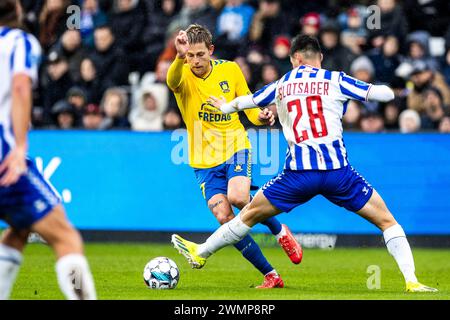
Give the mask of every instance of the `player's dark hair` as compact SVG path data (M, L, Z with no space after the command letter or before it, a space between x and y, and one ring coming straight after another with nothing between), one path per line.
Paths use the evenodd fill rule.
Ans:
M291 45L290 54L292 57L297 52L299 52L307 58L311 58L321 53L321 50L319 42L317 38L307 35L300 34L295 37L292 41Z
M205 27L197 24L191 24L186 30L189 44L205 43L206 47L209 48L212 44L212 35L210 31Z
M0 25L2 26L15 27L19 27L20 25L19 18L18 18L16 9L17 3L18 0L1 0L0 3Z

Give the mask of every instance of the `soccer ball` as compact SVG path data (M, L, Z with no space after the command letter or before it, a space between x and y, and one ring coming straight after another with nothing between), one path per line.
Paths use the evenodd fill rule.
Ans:
M143 277L145 283L149 289L173 289L177 286L179 279L179 270L175 262L169 258L165 257L156 257L148 262L144 268Z

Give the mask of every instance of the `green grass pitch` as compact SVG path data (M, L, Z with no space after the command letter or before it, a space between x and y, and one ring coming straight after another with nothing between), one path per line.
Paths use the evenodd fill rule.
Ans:
M404 292L404 281L393 259L384 248L371 249L365 248L325 250L313 249L304 249L304 256L301 265L293 265L280 248L262 248L265 255L282 276L287 286L283 289L259 290L252 288L262 282L262 276L233 248L225 248L209 259L205 267L200 270L193 270L179 253L169 245L120 243L120 244L88 243L85 248L94 276L99 299L137 300L142 299L230 300L235 299L263 300L292 299L296 300L315 299L392 299L396 300L413 299L450 299L450 250L424 249L414 249L417 276L422 283L439 288L439 293L408 294ZM42 244L29 244L24 253L25 258L13 290L11 299L64 299L58 288L54 267L55 259L50 248ZM166 256L172 258L177 264L180 270L180 282L175 290L148 290L143 281L142 274L145 263L157 256ZM381 271L381 289L369 290L366 285L369 275L366 268L371 265L378 265Z

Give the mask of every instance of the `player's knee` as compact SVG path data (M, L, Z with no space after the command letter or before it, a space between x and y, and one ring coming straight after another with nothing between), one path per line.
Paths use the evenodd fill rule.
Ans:
M231 205L237 208L241 209L247 205L249 201L249 195L245 193L233 193L235 194L230 194L228 195L228 199Z

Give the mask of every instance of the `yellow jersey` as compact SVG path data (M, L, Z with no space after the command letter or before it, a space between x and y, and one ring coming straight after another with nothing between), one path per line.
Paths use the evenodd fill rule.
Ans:
M169 87L175 94L176 100L187 129L189 152L189 164L195 168L210 168L220 165L233 156L238 151L251 148L247 133L239 118L238 113L226 114L206 102L211 95L217 97L224 96L228 102L239 96L251 94L244 76L238 65L234 62L223 60L211 60L211 72L203 78L196 76L191 70L188 64L184 64L184 59L176 58L168 70L167 83ZM254 125L265 125L258 119L260 108L244 110L248 118Z

